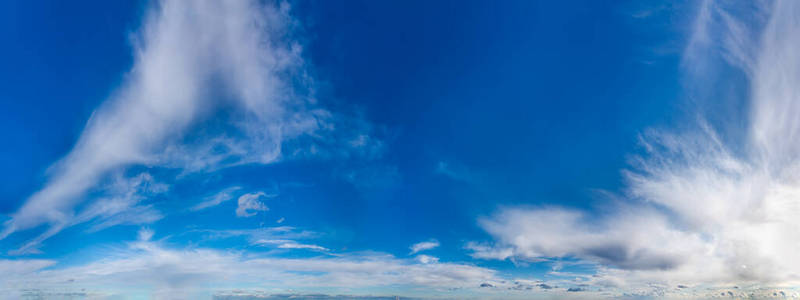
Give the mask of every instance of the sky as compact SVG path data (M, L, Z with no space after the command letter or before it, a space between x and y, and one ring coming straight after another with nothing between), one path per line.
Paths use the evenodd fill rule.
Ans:
M800 5L791 1L499 1L166 1L4 1L0 6L0 171L0 299L669 299L800 298L800 176L800 145L794 138L800 131Z

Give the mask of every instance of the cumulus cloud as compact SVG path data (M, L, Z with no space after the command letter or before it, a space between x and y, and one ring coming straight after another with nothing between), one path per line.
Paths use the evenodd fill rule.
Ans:
M337 152L359 152L377 147L380 142L369 134L370 126L360 119L343 117L322 108L314 97L313 81L301 56L302 48L293 38L295 22L289 14L289 4L257 1L181 1L163 0L152 3L140 30L133 35L134 64L119 87L92 115L72 150L49 169L47 181L5 222L0 235L0 240L15 232L45 225L50 227L26 247L30 248L64 228L99 217L107 219L95 229L121 224L147 223L161 218L160 213L152 207L116 197L96 200L91 195L110 175L123 174L133 166L178 170L180 175L169 180L179 180L184 173L209 172L221 168L245 164L267 164L285 157L299 157L324 152L327 146L335 147ZM202 209L225 201L225 194L194 207ZM139 211L129 215L116 215L130 210ZM359 143L338 142L358 139Z
M740 69L748 79L748 99L745 133L741 138L719 134L719 125L701 121L691 130L675 131L651 130L642 136L642 144L646 154L631 159L632 169L623 172L628 185L620 200L609 209L610 213L590 215L573 209L517 207L503 208L495 215L481 219L478 223L495 238L493 243L469 243L475 257L535 261L573 258L594 265L598 271L588 281L595 285L663 295L676 292L674 287L682 285L724 288L736 285L753 287L796 285L800 280L800 260L793 259L800 250L800 187L800 145L795 138L800 130L800 55L796 48L800 43L800 3L793 1L753 2L753 11L707 0L701 6L695 30L685 56L689 75L701 82L710 72L697 72L698 63L712 69L708 62L720 58L729 66Z
M436 240L432 239L432 240L420 242L413 245L410 248L411 251L410 254L415 254L421 251L423 251L433 249L440 246L439 242Z
M254 193L249 193L242 195L238 198L238 205L236 211L236 216L241 217L249 217L254 216L257 212L262 211L268 211L268 207L259 200L260 198L268 196L263 192L258 192Z

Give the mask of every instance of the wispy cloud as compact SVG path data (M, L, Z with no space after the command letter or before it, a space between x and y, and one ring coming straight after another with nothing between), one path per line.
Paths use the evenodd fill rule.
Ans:
M796 200L800 195L800 145L794 137L800 132L800 101L800 52L795 50L800 43L800 6L796 1L757 2L740 5L707 1L701 5L695 31L685 57L687 73L699 83L715 72L698 72L697 67L717 68L707 62L720 60L746 74L750 87L740 89L742 93L749 92L745 133L741 138L719 134L718 126L701 120L693 129L680 131L652 130L641 136L645 155L631 159L632 168L624 173L628 186L621 199L603 214L593 215L566 208L503 208L495 215L480 220L480 225L495 238L495 243L470 243L476 257L538 261L573 257L593 264L597 269L589 283L645 294L684 293L685 289L676 286L702 286L717 291L734 285L754 288L791 286L800 283L796 270L800 269L800 261L788 258L799 252L800 207ZM710 119L731 117L715 115ZM698 88L713 89L709 84Z
M328 251L328 249L319 245L298 243L298 242L292 240L274 239L259 239L254 242L254 244L259 245L270 245L282 249L304 249L320 251Z
M292 37L296 24L290 15L288 3L248 1L200 2L163 0L154 2L133 41L134 64L119 88L94 112L73 149L49 169L47 183L27 199L22 207L6 221L0 235L0 240L17 231L46 225L50 228L26 246L30 248L67 227L103 217L96 229L115 225L153 222L161 217L156 209L120 199L96 199L90 196L107 178L135 166L176 170L181 173L208 172L235 165L272 163L284 157L303 157L325 151L326 146L334 147L337 153L352 150L356 153L377 147L381 142L369 135L370 125L357 117L352 120L321 108L314 97L313 81L301 56L302 48ZM222 195L194 208L201 209L225 200ZM127 205L140 212L133 215L118 215L131 210L115 209ZM85 212L85 201L93 202Z
M420 242L413 245L410 248L411 251L410 254L415 254L419 252L436 248L440 246L439 242L437 240L431 239L431 240Z
M234 187L230 187L223 190L217 193L212 196L208 197L203 201L194 206L189 210L197 211L216 206L226 201L228 201L234 198L234 192L241 190L241 187L235 186Z
M54 228L71 222L70 211L98 181L112 170L133 164L164 165L185 168L206 167L212 164L247 162L270 163L279 156L281 141L313 130L318 125L314 111L305 109L303 102L284 78L302 65L298 46L284 38L292 20L287 15L288 7L263 6L251 1L208 2L163 1L150 11L136 42L134 66L119 90L94 113L72 151L52 168L50 179L42 189L33 194L6 225L0 239L13 232L48 223ZM226 106L235 106L230 125L245 139L238 139L222 133L205 140L217 146L210 147L204 142L197 144L183 144L183 139L192 127L207 120L211 112ZM219 87L232 97L214 97L208 89L212 86ZM206 152L206 148L216 148L216 152Z
M312 240L321 237L320 233L308 230L304 230L289 226L277 226L275 227L265 227L253 229L223 230L195 230L188 233L202 233L204 239L215 240L236 237L244 237L250 245L263 246L279 246L285 244L285 246L276 248L291 249L309 249L316 248L316 250L322 250L326 248L301 241Z
M117 172L109 184L104 185L99 191L100 196L78 214L63 222L52 226L42 234L27 242L17 249L10 251L9 254L16 255L39 253L40 243L65 228L74 225L89 222L88 232L96 232L112 226L124 224L132 225L152 223L161 219L164 215L151 205L140 203L146 198L162 194L168 190L169 186L155 181L149 173L143 173L130 177L125 177Z
M450 178L457 181L470 182L474 181L474 174L468 170L465 166L457 164L449 163L443 161L439 161L436 166L435 171L437 173Z

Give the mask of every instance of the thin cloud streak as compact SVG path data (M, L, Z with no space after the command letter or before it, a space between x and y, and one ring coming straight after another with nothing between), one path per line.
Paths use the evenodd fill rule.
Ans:
M433 239L431 240L417 243L411 246L410 249L411 250L410 254L415 254L422 251L430 250L436 248L440 246L439 242Z
M241 187L236 186L227 188L217 193L212 196L208 197L203 201L190 208L191 211L197 211L213 207L230 200L234 198L233 193L237 191L241 190Z

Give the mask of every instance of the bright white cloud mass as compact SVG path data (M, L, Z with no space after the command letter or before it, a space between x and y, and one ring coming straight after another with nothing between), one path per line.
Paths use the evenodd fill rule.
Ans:
M480 225L496 239L494 244L472 243L467 246L478 258L532 261L572 258L597 267L599 271L588 281L605 286L670 294L677 285L704 288L730 288L734 286L793 287L800 283L800 217L800 155L800 145L794 137L800 130L800 50L800 1L753 2L745 17L740 18L737 4L706 1L701 7L690 46L686 51L684 63L692 76L709 76L718 67L709 63L716 55L745 74L750 85L745 121L748 129L742 138L722 136L706 122L700 122L696 129L680 132L653 130L642 136L642 144L647 154L632 158L633 169L624 173L628 186L621 200L615 201L604 215L594 216L566 208L510 207L480 221Z
M604 192L598 208L578 208L555 204L523 205L510 200L489 213L482 197L479 205L455 209L456 202L423 202L459 194L443 188L488 185L492 174L454 158L439 159L435 169L415 173L407 166L362 163L382 156L388 145L374 134L373 125L343 105L326 105L315 99L318 87L303 47L299 21L291 14L291 3L263 1L195 1L165 0L150 3L139 29L132 34L133 65L110 95L92 114L71 150L47 170L43 182L2 225L0 242L9 243L23 233L31 234L0 259L0 298L187 298L254 299L315 293L359 296L399 294L413 297L493 299L706 298L800 298L800 189L800 11L800 2L787 0L734 3L707 0L699 3L680 61L694 122L684 127L649 129L639 136L642 152L629 156L629 168L622 171L624 189ZM329 166L337 179L350 185L326 187L359 200L345 203L324 192L308 192L305 197L331 202L313 207L304 221L321 229L296 225L291 211L270 214L288 206L301 211L307 208L281 192L230 182L199 197L189 196L198 185L181 181L198 174L212 178L221 170L332 156L346 162ZM70 230L117 237L120 224L140 228L137 237L85 249L63 260L39 257L45 244ZM413 148L413 156L394 155L391 159L413 161L439 156L436 147L401 146ZM470 232L459 222L439 218L467 215L478 236L445 238L440 235ZM410 192L401 185L406 177L443 187ZM746 82L745 95L720 92L722 82ZM715 109L727 96L745 105L736 113ZM392 103L392 112L425 110L435 106ZM321 217L336 210L352 227L341 226ZM163 233L150 227L167 220L181 232ZM420 216L418 228L402 228L395 220ZM432 129L423 124L402 128L415 136ZM231 217L209 228L193 221ZM288 180L281 188L308 188L314 185ZM506 195L481 187L477 195L488 198ZM393 232L379 232L370 225L381 222ZM386 249L371 249L374 238L386 243ZM391 240L399 233L412 235L411 240ZM291 180L324 173L315 169ZM377 202L367 196L389 194ZM185 219L169 221L169 216L181 214ZM259 177L245 171L239 178ZM379 70L380 77L397 70ZM151 199L169 203L160 207Z

